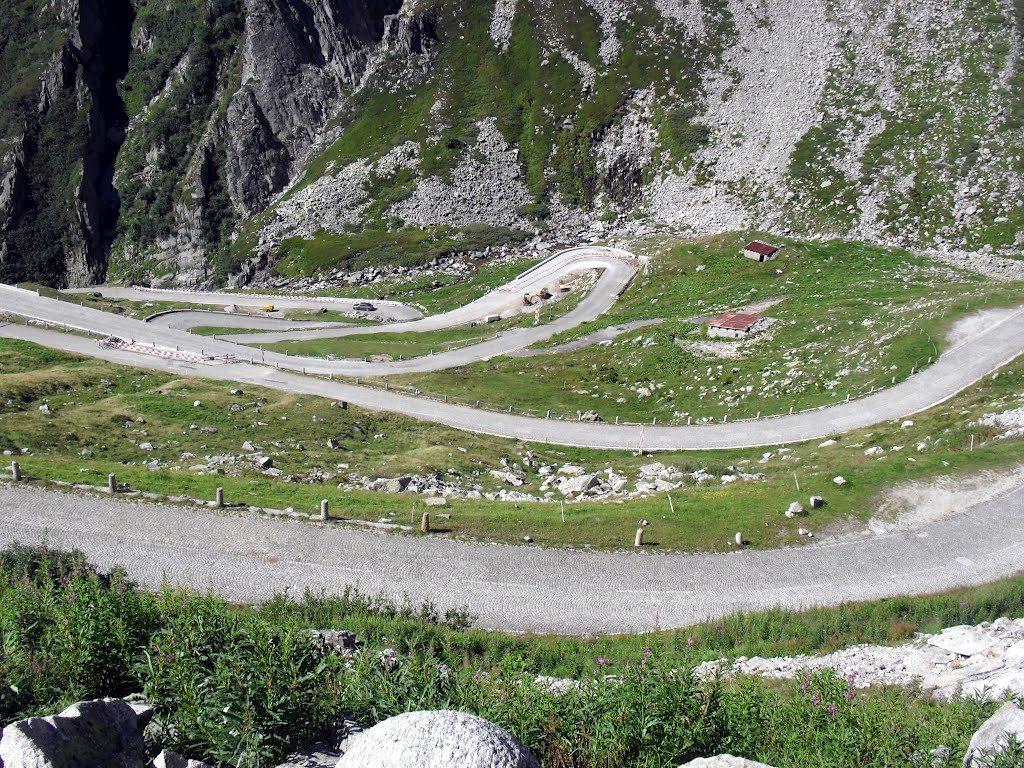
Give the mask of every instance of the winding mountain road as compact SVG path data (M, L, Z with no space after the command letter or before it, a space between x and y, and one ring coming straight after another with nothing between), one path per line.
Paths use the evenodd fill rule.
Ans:
M989 314L987 323L966 323L955 329L957 341L936 363L899 384L853 401L804 412L763 419L693 426L586 423L544 419L490 411L331 380L322 376L379 376L440 370L501 354L508 354L603 313L632 279L638 266L629 253L596 247L570 249L527 271L513 282L467 306L444 315L388 327L425 329L460 323L571 272L594 268L604 269L596 285L573 311L547 325L507 332L495 339L437 355L392 362L332 361L264 353L229 342L202 337L39 296L34 293L0 285L0 311L50 323L143 342L171 350L176 348L236 359L208 364L164 358L98 346L95 341L38 325L0 324L0 334L120 363L186 375L260 385L291 392L327 397L371 409L394 411L416 418L475 432L536 442L608 449L662 451L759 447L812 440L908 416L937 405L1024 353L1024 307Z
M81 548L100 566L122 565L145 586L156 587L165 579L241 601L261 600L282 589L338 592L351 583L369 592L436 602L443 609L467 605L485 628L569 633L630 632L681 626L740 610L803 606L925 592L988 581L1017 572L1024 561L1024 489L1019 489L917 530L791 549L714 554L589 553L394 536L336 525L304 524L133 502L120 497L64 494L23 485L0 485L0 545L15 540ZM700 426L649 426L576 423L492 412L359 386L301 373L355 376L442 369L493 354L508 354L604 312L634 276L637 264L629 255L590 247L562 253L482 299L453 313L389 326L388 330L426 330L460 323L514 302L531 288L580 269L601 269L601 279L578 307L557 322L449 353L398 363L334 362L272 355L234 362L224 357L254 352L231 342L192 336L178 329L143 323L0 285L0 310L38 321L32 324L0 323L0 334L138 367L317 395L474 431L538 442L618 449L673 450L763 446L818 438L909 415L941 402L1024 352L1024 308L988 314L989 323L965 323L956 330L956 342L935 364L905 382L865 398L827 408L776 418ZM222 357L210 362L167 359L99 345L92 339L60 331L64 326ZM338 327L287 333L337 334Z
M287 588L294 595L310 590L338 594L350 583L369 593L432 601L442 609L468 607L484 628L573 634L638 632L679 627L742 610L803 607L935 591L986 582L1018 572L1024 563L1024 490L1018 489L915 531L787 549L714 554L673 554L569 551L398 536L339 526L224 515L216 512L0 484L0 547L12 541L82 549L100 567L122 566L145 587L158 588L164 580L203 591L210 589L232 601L260 601Z
M197 337L164 323L149 323L45 297L0 283L0 311L174 350L197 352L220 357L233 356L262 364L306 371L310 374L364 377L439 371L518 350L601 316L631 282L641 262L626 252L608 248L588 247L565 250L526 271L509 283L460 308L423 319L380 326L339 326L325 329L276 332L264 337L272 341L310 339L363 334L421 332L453 327L522 306L522 296L553 285L561 276L591 269L603 270L595 285L570 313L542 325L505 331L495 338L451 351L399 361L375 362L296 357L269 351L263 352L223 338ZM243 334L235 338L248 344L258 344L262 334Z

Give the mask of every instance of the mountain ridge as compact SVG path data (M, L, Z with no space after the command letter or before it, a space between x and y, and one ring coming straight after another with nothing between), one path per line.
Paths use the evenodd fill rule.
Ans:
M843 237L938 250L991 252L1019 257L1024 235L1021 175L1024 170L1024 75L1021 70L1024 5L1020 0L822 3L805 0L589 0L577 8L558 0L225 0L134 1L130 24L116 30L128 62L91 92L49 68L39 74L37 103L0 96L0 107L44 123L68 101L60 131L84 143L102 133L108 141L96 152L65 150L46 172L8 119L0 166L0 278L79 284L111 279L202 285L277 273L284 262L298 272L323 268L302 254L336 252L340 268L354 251L387 262L397 248L413 263L441 240L473 252L481 243L516 243L526 232L563 240L609 233L632 234L661 226L698 233L749 228ZM113 0L63 0L63 36L80 39ZM124 103L125 142L85 118L103 87ZM41 269L25 245L28 230L39 240L40 220L61 232ZM114 168L107 197L97 193L105 176L85 159L112 155ZM38 36L52 39L59 24L39 24ZM24 9L34 0L5 0Z

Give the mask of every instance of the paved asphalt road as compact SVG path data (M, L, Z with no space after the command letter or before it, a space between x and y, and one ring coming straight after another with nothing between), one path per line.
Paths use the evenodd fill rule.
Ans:
M237 329L257 329L271 331L291 331L297 328L308 329L317 329L341 327L347 327L345 323L323 322L310 319L287 319L280 317L223 312L212 310L183 310L161 313L146 320L150 325L182 330L198 327L213 327Z
M569 422L494 412L278 370L267 366L242 363L200 364L169 360L113 349L101 348L91 339L23 325L0 325L0 335L27 340L128 365L224 381L254 384L292 392L321 396L376 410L387 410L469 431L544 443L625 450L692 450L769 446L820 438L911 415L941 402L1018 355L1024 347L1024 308L1007 314L1000 323L991 325L946 352L935 364L905 382L860 399L821 409L772 418L693 426L648 426Z
M340 299L294 296L286 296L177 290L148 289L135 287L93 286L85 288L68 289L70 293L99 293L108 298L142 301L171 301L222 307L229 305L261 307L269 303L280 309L302 309L306 310L325 309L332 311L352 311L354 305L366 300L360 299ZM373 302L378 306L377 314L391 320L407 321L421 317L421 313L414 308L400 303L399 302Z
M269 343L288 340L308 340L380 333L414 333L463 326L491 315L499 315L506 318L531 311L523 305L523 295L535 295L545 288L555 294L560 279L568 274L594 269L603 271L598 281L576 308L562 317L538 327L504 332L502 338L516 338L516 344L501 343L485 347L479 344L472 347L479 359L547 339L557 333L598 317L614 303L615 299L631 282L641 262L630 253L612 248L587 246L568 249L560 252L531 268L508 283L457 309L413 321L390 324L386 327L362 326L317 331L303 330L225 337L231 341L249 344Z
M379 533L341 526L266 519L247 519L198 510L0 484L0 546L14 540L33 544L46 536L52 546L81 548L99 566L124 565L133 578L152 588L164 581L213 591L235 601L258 601L286 588L298 595L305 589L337 593L350 583L368 592L435 602L441 609L468 606L484 628L576 634L635 632L684 626L737 611L778 607L794 608L933 591L986 582L1018 572L1024 565L1024 490L1019 489L917 531L789 549L714 554L596 553L472 543Z
M371 362L302 358L245 347L227 340L193 336L181 330L38 296L34 293L0 284L0 310L166 348L222 356L231 355L317 374L356 377L380 376L437 371L508 353L548 338L599 316L614 303L616 295L626 288L635 274L637 263L628 253L607 248L587 247L564 251L528 270L508 284L459 309L413 322L391 324L386 328L389 333L424 331L454 326L481 318L517 302L521 306L523 293L534 293L556 281L560 276L583 269L600 268L603 273L593 288L571 312L544 325L505 331L496 338L448 352L401 361ZM352 326L325 330L302 330L271 335L274 340L375 333L383 331L380 326ZM237 337L247 343L258 343L259 334L245 334Z

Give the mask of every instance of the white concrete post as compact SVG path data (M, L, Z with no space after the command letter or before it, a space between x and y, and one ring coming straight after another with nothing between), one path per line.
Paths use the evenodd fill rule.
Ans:
M424 512L422 517L420 529L422 533L426 534L430 532L430 512Z
M20 463L14 460L11 464L11 470L14 482L20 481L22 478Z
M111 493L117 493L117 483L116 476L113 472L108 475L108 491Z
M221 486L216 489L216 503L218 507L223 508L224 506L224 490Z
M644 540L644 528L638 528L636 534L634 544L635 547L639 547L643 546Z
M327 521L329 518L329 501L326 499L322 499L320 506L320 515L322 521Z

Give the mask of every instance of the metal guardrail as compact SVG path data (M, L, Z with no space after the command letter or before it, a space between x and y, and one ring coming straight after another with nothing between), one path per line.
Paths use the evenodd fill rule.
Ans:
M239 298L245 298L263 300L283 299L300 301L337 303L371 301L379 304L404 307L409 305L402 302L384 299L349 298L312 296L301 294L275 294L241 293L235 294L214 292L201 292L197 291L194 293L205 293L222 297L226 299ZM184 292L171 289L163 289L144 286L129 286L133 289L145 292L164 293L179 293ZM225 301L226 305L235 302Z

